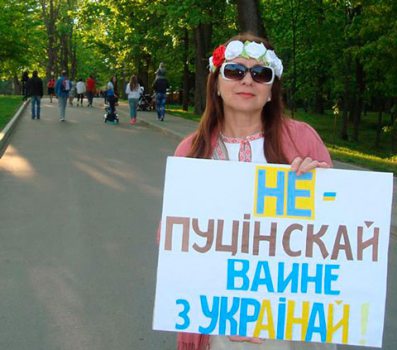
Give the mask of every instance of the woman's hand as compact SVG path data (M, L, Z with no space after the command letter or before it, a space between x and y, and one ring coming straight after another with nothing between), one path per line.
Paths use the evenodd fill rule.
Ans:
M292 161L291 166L291 170L297 172L295 173L299 176L300 175L316 168L329 168L330 166L328 163L315 160L309 157L307 157L303 159L301 157L297 157Z
M264 342L266 340L259 338L247 337L233 336L229 336L229 340L233 342L247 342L256 344L260 344Z

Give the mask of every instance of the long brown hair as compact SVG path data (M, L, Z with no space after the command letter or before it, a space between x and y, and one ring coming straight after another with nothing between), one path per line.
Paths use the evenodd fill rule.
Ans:
M191 149L188 156L195 158L211 158L212 152L211 138L214 132L222 128L224 121L224 116L223 103L221 98L217 93L217 82L219 75L219 68L214 72L209 74L207 84L206 107L203 114L196 134L193 140ZM267 102L264 107L261 114L262 126L266 145L264 148L264 153L268 162L275 163L288 163L281 144L281 137L284 117L283 114L284 108L282 100L281 87L281 83L278 77L275 77L272 87L271 94L271 101ZM229 39L224 45L226 46L230 41L237 40L244 42L251 41L264 44L266 48L273 49L269 42L264 39L248 33L243 33Z
M137 89L138 85L138 80L136 75L132 75L129 82L130 86L130 90L133 91Z

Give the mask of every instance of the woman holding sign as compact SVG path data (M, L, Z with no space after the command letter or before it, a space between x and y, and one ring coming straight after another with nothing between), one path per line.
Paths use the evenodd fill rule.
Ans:
M299 175L318 167L327 168L332 165L329 153L315 130L305 123L289 119L284 115L281 91L281 77L283 70L282 63L266 40L249 34L242 34L232 38L215 49L209 61L210 71L207 84L207 104L197 131L183 140L177 148L175 154L177 156L261 163L291 164L291 168ZM259 350L308 349L335 349L336 345L328 344L267 340L255 338L209 336L197 334L181 333L178 336L178 350L217 350L221 349L236 350L255 349Z

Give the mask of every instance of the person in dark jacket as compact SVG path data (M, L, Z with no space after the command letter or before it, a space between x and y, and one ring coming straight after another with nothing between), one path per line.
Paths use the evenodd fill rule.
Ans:
M43 96L43 83L42 79L38 77L38 73L35 69L33 72L32 78L29 79L27 83L27 95L31 97L31 103L32 119L40 119L40 107L41 99Z
M163 121L164 121L165 112L166 96L166 91L169 86L168 80L164 77L159 78L159 77L154 81L153 86L153 88L156 94L156 107L158 120Z
M22 98L24 102L27 98L27 85L29 78L29 73L27 70L23 72L21 80L22 88Z

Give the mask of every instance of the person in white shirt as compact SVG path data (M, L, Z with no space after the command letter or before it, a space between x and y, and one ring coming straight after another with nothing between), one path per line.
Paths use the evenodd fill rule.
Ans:
M83 82L82 78L80 78L77 83L76 86L77 102L77 106L78 106L80 101L80 106L84 105L83 104L84 95L86 91L86 87L84 82Z
M130 117L131 119L130 124L133 125L136 123L137 113L137 107L140 95L142 90L138 82L136 75L132 75L129 82L126 87L125 93L127 93L130 110Z

